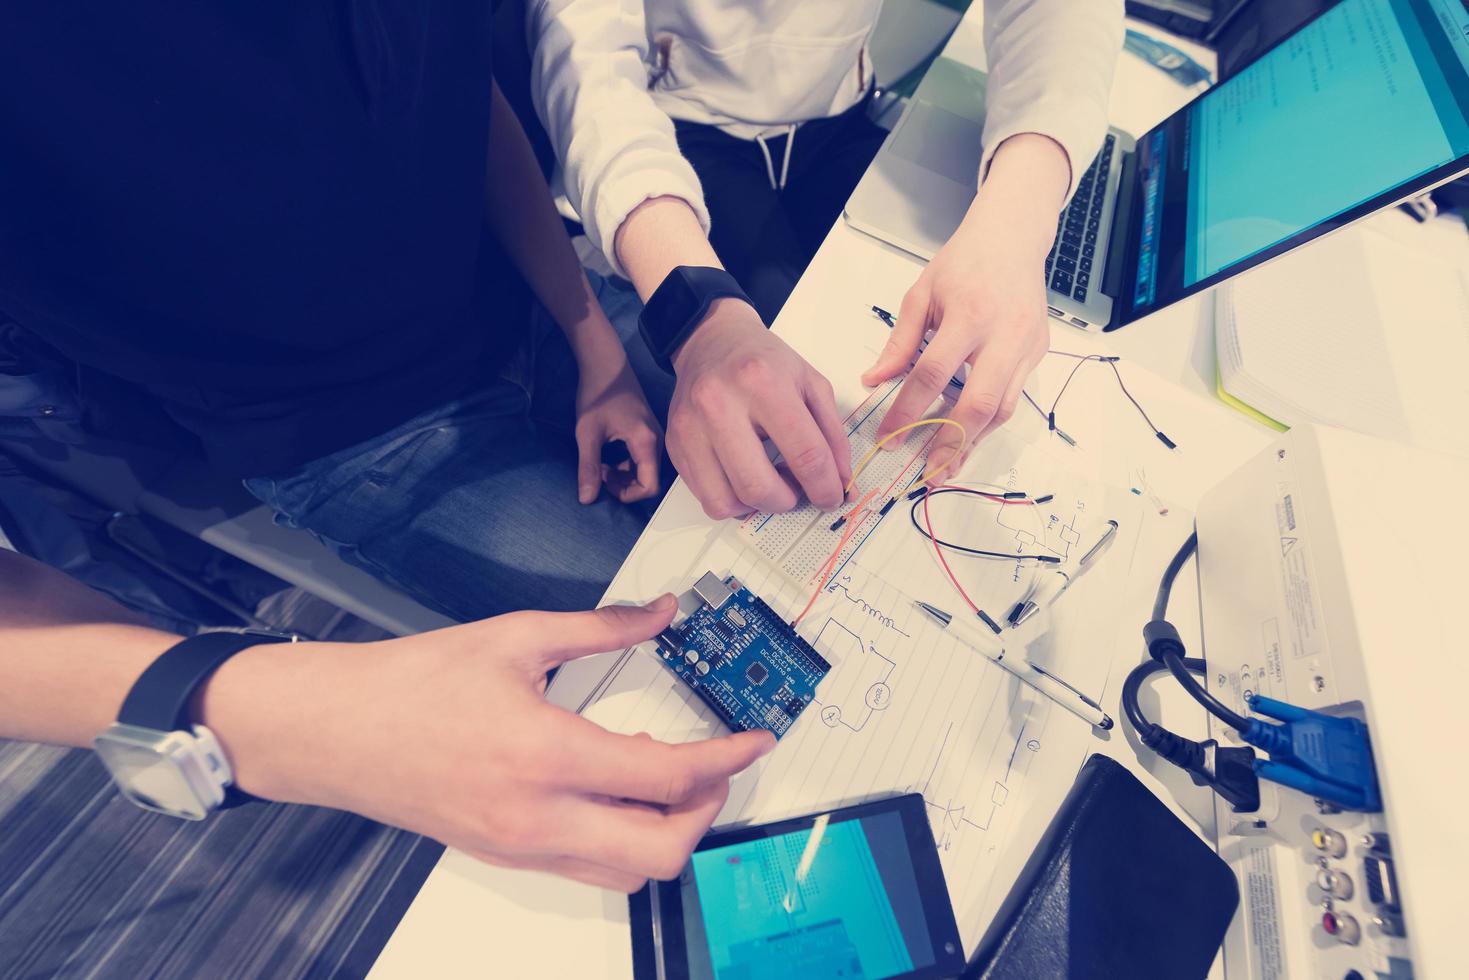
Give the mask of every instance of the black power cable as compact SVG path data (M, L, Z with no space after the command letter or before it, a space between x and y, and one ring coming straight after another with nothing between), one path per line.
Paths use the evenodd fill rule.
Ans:
M1183 688L1209 712L1237 731L1242 731L1248 724L1248 720L1221 702L1198 682L1183 661L1184 646L1175 628L1166 620L1167 608L1175 579L1182 567L1197 551L1197 533L1192 533L1170 562L1160 582L1152 610L1152 620L1144 630L1150 655L1167 667Z
M1197 550L1197 532L1191 534L1170 561L1164 572L1159 584L1152 609L1152 620L1157 621L1165 620L1174 582L1182 567Z
M1167 753L1159 751L1158 747L1150 743L1161 735L1181 743L1187 743L1192 741L1175 734L1146 718L1142 711L1138 701L1141 685L1152 675L1169 669L1162 662L1149 660L1140 664L1130 672L1124 683L1121 699L1124 712L1129 722L1144 743L1166 757ZM1187 669L1203 673L1207 665L1203 659L1189 658L1183 661ZM1168 758L1176 764L1182 764L1177 760Z
M1153 674L1168 670L1203 707L1239 731L1247 721L1212 696L1194 679L1193 673L1205 674L1208 664L1202 659L1184 657L1184 647L1176 629L1165 619L1173 585L1183 565L1197 551L1197 535L1192 533L1165 569L1154 602L1152 620L1143 630L1150 658L1133 669L1125 681L1121 696L1124 715L1144 745L1171 763L1189 772L1195 783L1209 787L1230 803L1236 812L1252 812L1259 807L1258 777L1255 773L1253 748L1221 746L1213 739L1200 742L1179 735L1146 718L1138 701L1142 683Z

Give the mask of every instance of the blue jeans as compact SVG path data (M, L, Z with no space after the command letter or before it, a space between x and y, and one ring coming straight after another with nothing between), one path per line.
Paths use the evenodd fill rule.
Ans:
M309 530L349 562L456 619L470 620L526 608L569 610L594 607L641 532L652 509L651 504L625 506L605 493L591 506L577 502L575 423L576 362L562 333L539 307L530 326L530 338L507 368L476 391L424 413L379 436L279 475L247 479L246 488L275 511L277 524ZM592 282L659 419L663 419L673 380L655 364L636 332L639 299L629 286L592 275ZM665 465L662 483L673 479Z

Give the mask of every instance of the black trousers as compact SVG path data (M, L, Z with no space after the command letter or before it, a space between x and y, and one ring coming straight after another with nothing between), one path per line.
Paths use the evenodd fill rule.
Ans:
M801 124L796 131L783 190L772 187L770 169L778 182L787 150L787 136L766 140L771 169L757 141L736 139L711 126L679 121L675 125L679 147L700 178L711 219L711 243L723 263L747 291L766 324L771 323L844 206L887 133L869 119L867 98L845 113Z

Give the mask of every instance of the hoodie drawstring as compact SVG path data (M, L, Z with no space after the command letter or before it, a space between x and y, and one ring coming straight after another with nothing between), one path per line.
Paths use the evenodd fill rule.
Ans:
M797 125L789 123L784 133L786 140L782 164L778 181L773 164L773 159L770 153L767 142L767 136L762 134L755 137L765 162L770 185L773 190L780 191L785 188L787 180Z

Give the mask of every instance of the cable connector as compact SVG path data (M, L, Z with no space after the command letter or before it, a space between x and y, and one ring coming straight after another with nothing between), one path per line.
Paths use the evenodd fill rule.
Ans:
M1235 813L1249 813L1258 811L1260 805L1259 778L1255 771L1255 751L1248 747L1220 746L1214 738L1199 742L1179 736L1158 726L1152 726L1150 730L1139 733L1141 742L1163 759L1187 772L1195 785L1210 789L1228 802Z
M1366 725L1357 719L1327 715L1256 694L1248 699L1250 709L1283 724L1276 725L1253 717L1239 734L1242 740L1266 753L1271 758L1254 760L1256 775L1345 808L1365 812L1379 812L1383 808Z
M1201 743L1203 762L1201 766L1188 769L1193 780L1198 785L1207 786L1229 803L1234 813L1252 813L1258 811L1260 806L1259 776L1256 771L1256 756L1254 750L1245 746L1235 747L1219 745L1216 740L1210 739Z
M1176 734L1158 725L1151 725L1146 729L1138 729L1139 738L1143 745L1151 750L1164 760L1180 768L1191 771L1203 766L1202 747L1199 743Z
M1159 619L1147 623L1142 630L1146 648L1150 656L1161 663L1170 652L1182 659L1186 654L1186 649L1176 628L1168 621Z

